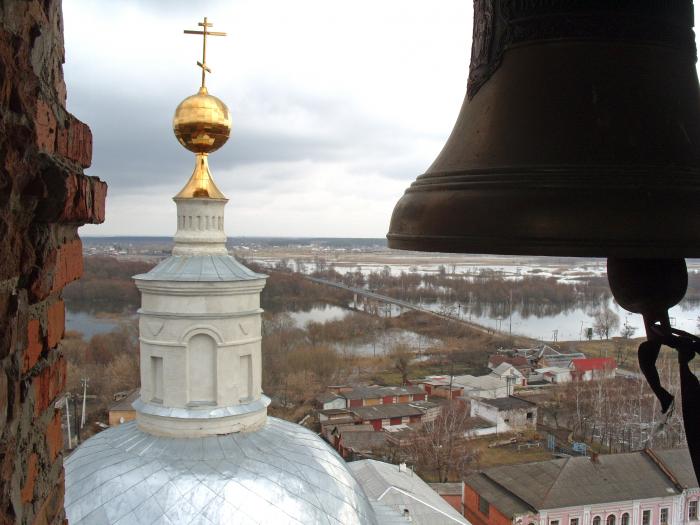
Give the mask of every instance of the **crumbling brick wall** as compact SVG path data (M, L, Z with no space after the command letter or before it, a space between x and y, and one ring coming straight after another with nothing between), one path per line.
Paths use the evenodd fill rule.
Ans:
M78 278L82 271L82 246L77 234L78 225L103 222L106 185L97 178L84 176L83 171L91 162L92 139L90 128L65 111L66 90L63 78L63 25L60 0L3 0L0 4L0 523L63 523L65 517L63 509L64 477L63 473L61 417L54 405L65 385L66 364L58 346L64 331L65 312L60 290L69 282Z

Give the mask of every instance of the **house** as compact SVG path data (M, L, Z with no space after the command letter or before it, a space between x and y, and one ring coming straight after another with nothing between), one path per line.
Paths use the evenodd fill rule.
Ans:
M452 383L464 387L464 397L469 399L476 398L500 398L509 396L509 389L513 387L504 379L489 374L482 376L475 376L469 375L455 376Z
M318 411L318 416L321 428L321 435L326 438L329 442L334 443L334 436L338 437L344 428L355 426L356 422L355 415L347 409L329 409Z
M383 433L386 439L386 442L392 445L400 447L406 446L412 443L416 435L416 427L405 424L401 424L399 425L392 425L383 427Z
M382 386L375 385L371 386L358 386L351 389L344 389L337 394L346 400L346 408L350 408L388 404L405 403L425 400L427 396L426 392L420 387L411 385L405 386Z
M531 429L535 429L537 420L537 404L515 396L510 396L506 398L488 399L472 399L470 411L470 416L474 418L480 418L487 421L492 425L488 432L481 431L480 435L487 433L503 433Z
M509 355L495 354L488 357L487 368L494 369L503 363L506 363L511 365L518 369L526 378L533 369L533 363L524 356L516 355L511 356Z
M598 456L594 458L572 457L533 463L495 467L467 477L464 482L463 503L465 517L474 525L630 525L682 525L698 523L698 486L687 449L656 451L647 449L639 452Z
M460 513L462 513L462 483L429 483L429 486L434 490L447 502Z
M554 366L550 367L539 368L535 370L536 377L541 379L549 383L557 384L567 383L572 380L572 372L570 368L566 367L558 367Z
M429 376L424 379L416 381L417 385L425 391L429 396L438 397L446 399L456 399L464 394L464 388L450 380L450 376Z
M589 381L595 379L607 379L614 378L617 365L614 359L609 357L601 357L597 358L573 359L570 366L573 380Z
M422 422L426 409L419 407L417 403L401 403L397 404L385 404L353 408L352 412L355 416L358 423L372 426L375 431L379 431L386 426Z
M140 394L140 389L134 389L119 399L112 405L108 408L108 420L109 426L116 426L135 419L136 415L135 409L132 407L132 403L137 400Z
M335 447L343 458L351 461L360 457L366 457L371 455L386 445L386 438L384 432L377 432L373 430L362 430L356 431L345 428L340 434Z
M402 523L401 518L415 525L470 525L466 519L416 474L404 464L396 465L369 459L348 463L349 468L367 495L376 514L378 523Z
M504 362L493 369L490 375L497 377L506 381L508 385L515 386L523 386L527 384L527 379L523 373L511 364Z
M334 392L329 392L318 395L315 399L317 407L323 410L332 409L342 409L346 408L347 403L345 398L338 394Z

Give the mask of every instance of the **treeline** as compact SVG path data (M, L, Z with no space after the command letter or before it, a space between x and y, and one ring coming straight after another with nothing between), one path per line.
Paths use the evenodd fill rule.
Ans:
M316 306L326 304L333 304L346 308L353 295L346 291L317 284L312 282L298 274L270 270L250 261L241 260L245 265L254 271L268 275L267 283L261 294L261 305L267 311L273 312L294 311L307 311Z
M76 311L103 312L117 313L125 311L135 311L140 303L140 297L132 279L133 275L147 272L154 267L154 263L142 261L127 261L107 256L90 256L84 258L84 273L81 279L72 283L64 289L63 296L69 309Z
M444 268L433 274L424 274L416 272L403 272L393 276L389 267L365 275L361 270L340 274L332 266L314 272L314 276L342 283L348 286L365 289L414 303L455 303L463 314L471 313L478 316L486 314L492 317L506 317L511 309L524 317L533 316L551 316L576 307L598 305L611 298L606 276L582 276L574 282L563 282L555 277L528 275L515 279L506 276L502 273L487 269L465 274L447 273ZM700 295L700 278L698 282Z
M114 393L131 390L140 386L138 332L136 322L124 323L114 330L108 333L94 335L87 342L79 332L67 332L61 346L63 353L67 360L67 391L76 394L82 392L81 378L88 378L88 393L97 396L95 401L88 404L89 420L102 419L107 409L114 401Z
M108 256L89 256L84 258L84 273L82 278L66 287L63 296L69 309L75 311L118 313L123 312L133 312L140 306L140 295L133 281L133 275L149 272L156 264L143 261L130 261ZM268 270L253 263L245 262L246 266L260 273L268 273L269 277L261 296L261 304L264 309L274 312L308 310L320 304L333 304L346 307L351 298L351 294L345 291L315 284L298 275Z

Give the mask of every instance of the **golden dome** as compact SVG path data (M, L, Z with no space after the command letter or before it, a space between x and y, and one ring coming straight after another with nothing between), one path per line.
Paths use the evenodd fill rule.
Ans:
M226 199L224 195L218 188L214 182L209 169L208 162L208 154L197 154L196 159L195 168L192 175L182 190L173 199L205 198L218 199Z
M181 102L177 108L173 120L173 129L176 137L181 144L190 151L197 153L210 153L220 148L228 139L231 128L231 120L230 113L226 105L215 96L209 95L206 88L202 87L197 94L188 97Z

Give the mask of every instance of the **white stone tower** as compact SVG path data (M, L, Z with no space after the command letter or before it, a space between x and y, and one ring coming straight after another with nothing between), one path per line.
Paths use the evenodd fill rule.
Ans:
M267 276L254 273L227 254L224 226L224 210L227 200L212 179L208 164L208 155L222 146L228 139L231 127L230 111L221 100L209 94L205 86L206 58L202 62L202 84L198 92L182 101L176 110L173 122L174 133L184 147L196 154L195 169L189 181L174 198L177 206L177 230L172 255L148 273L133 277L142 295L142 306L139 311L141 378L141 397L135 404L139 428L152 434L183 437L197 437L258 429L265 421L269 399L261 394L261 322L260 295ZM210 35L205 22L201 34Z
M178 106L174 120L174 131L181 144L197 155L194 174L175 198L178 223L173 254L148 273L133 277L143 299L139 313L141 376L140 398L133 403L138 419L113 427L86 440L65 462L66 495L65 510L71 525L187 523L193 525L257 525L265 523L376 525L376 517L372 504L343 461L320 437L299 425L267 416L268 398L261 393L261 321L260 294L268 277L253 272L228 255L222 217L227 200L214 183L208 168L208 155L227 140L231 124L228 108L218 99L208 94L204 84L204 72L208 70L203 52L201 89ZM224 34L207 31L211 24L204 18L201 31L184 31L204 35L204 51L207 35Z

